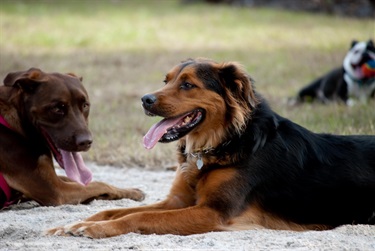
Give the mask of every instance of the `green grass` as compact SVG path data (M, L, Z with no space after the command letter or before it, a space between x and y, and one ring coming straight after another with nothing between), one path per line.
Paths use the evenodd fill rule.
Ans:
M0 0L0 76L4 77L8 72L27 69L33 66L47 71L72 72L83 77L85 85L91 97L92 107L90 118L90 127L94 134L95 142L91 150L84 155L87 160L119 166L135 166L155 168L174 164L174 144L158 144L151 152L142 148L142 138L150 126L159 119L144 116L139 97L162 86L165 73L175 64L187 58L200 56L222 61L237 61L243 64L256 81L257 90L266 97L277 112L316 132L327 132L345 134L375 134L375 103L346 107L339 105L308 105L292 108L285 105L285 100L314 78L336 66L340 65L352 39L365 40L374 37L375 26L373 20L349 18L257 8L238 8L222 5L208 5L204 4L184 5L178 1L126 0L88 0L36 1Z

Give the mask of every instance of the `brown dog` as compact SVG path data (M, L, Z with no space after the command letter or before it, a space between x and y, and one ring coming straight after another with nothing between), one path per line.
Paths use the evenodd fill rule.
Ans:
M81 83L81 79L72 74L45 73L38 69L32 68L27 71L9 73L4 80L4 86L0 86L0 128L0 181L4 191L0 193L0 207L16 201L21 197L34 200L43 205L52 205L86 203L94 199L114 199L129 198L135 200L142 200L145 196L139 189L120 189L101 182L91 182L91 171L86 168L78 151L86 151L91 147L92 137L88 127L88 118L90 107L89 99L86 91ZM60 177L56 175L53 165L52 154L69 177Z
M133 232L148 234L178 234L185 235L215 231L263 228L295 230L309 230L328 229L343 224L373 224L375 220L375 136L339 136L313 133L273 112L262 97L255 92L251 79L241 66L235 63L216 63L210 60L198 59L184 62L176 66L166 75L165 86L153 93L145 95L142 99L146 114L164 117L164 119L152 127L144 138L144 146L150 149L158 142L170 142L178 139L178 160L179 164L171 190L166 200L152 205L134 208L108 210L98 213L79 223L50 230L48 234L84 236L94 238L108 237Z

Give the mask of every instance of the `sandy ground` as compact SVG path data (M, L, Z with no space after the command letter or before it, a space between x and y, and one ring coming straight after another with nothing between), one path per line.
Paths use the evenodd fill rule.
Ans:
M166 235L142 235L133 233L111 238L96 240L80 237L43 236L43 230L85 219L92 214L105 209L114 208L136 206L147 204L163 199L169 190L174 173L170 171L151 171L136 169L125 169L89 164L94 173L94 180L101 180L120 187L137 187L146 192L147 196L143 202L136 202L126 199L115 201L94 201L88 205L65 205L57 207L41 207L32 201L13 206L9 209L0 211L0 250L37 250L41 251L54 250L234 250L238 251L245 250L350 250L375 250L375 226L360 225L356 226L343 226L330 231L318 232L300 232L261 230L230 232L214 232L188 236Z

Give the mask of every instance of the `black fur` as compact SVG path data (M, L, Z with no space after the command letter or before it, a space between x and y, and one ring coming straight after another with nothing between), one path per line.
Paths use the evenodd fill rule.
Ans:
M217 74L213 75L212 73L215 72L213 67L209 64L201 64L196 67L196 68L195 72L198 78L202 80L202 81L205 85L206 88L215 92L222 96L224 94L224 90L222 86L218 83L220 83L219 75Z
M339 67L325 74L324 76L320 77L309 84L305 87L300 90L298 94L298 100L301 101L305 100L307 96L311 99L318 99L323 102L327 102L332 99L336 97L345 102L349 99L348 94L347 85L344 79L344 75L345 71L343 67Z
M238 139L242 144L237 145L237 154L243 155L240 165L240 176L244 186L246 186L249 199L255 200L266 210L288 220L302 224L320 224L329 225L333 227L344 224L358 223L363 224L374 224L375 202L375 136L341 136L326 134L316 134L280 116L272 111L263 100L255 111L243 135Z
M301 224L320 224L333 227L345 224L375 224L375 136L368 135L346 136L314 133L273 112L265 101L260 97L261 102L257 107L248 123L245 131L240 135L234 135L207 155L215 155L219 162L206 166L201 172L200 177L214 169L236 166L237 174L236 179L222 185L221 189L212 195L218 194L216 202L210 206L231 215L241 212L244 208L230 208L234 205L249 205L255 202L265 210L285 220ZM228 195L228 191L236 191L240 193L230 193L230 198L222 198L223 193ZM229 203L233 201L247 201L247 203ZM179 153L184 154L185 149L181 148ZM216 163L226 163L221 165Z

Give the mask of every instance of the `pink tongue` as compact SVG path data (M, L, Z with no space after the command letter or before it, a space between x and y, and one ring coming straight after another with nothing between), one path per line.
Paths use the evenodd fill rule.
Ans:
M64 168L66 173L69 178L83 185L87 185L91 180L92 179L92 175L91 171L87 168L84 162L80 153L76 152L71 152L65 151L60 149L59 151L61 152L62 157L64 166L62 167Z
M365 76L364 75L362 71L362 68L361 67L357 67L355 70L355 74L356 76L355 77L359 79L361 79Z
M147 133L143 138L143 144L146 149L152 149L160 139L167 131L167 129L171 128L173 126L182 119L179 116L178 118L172 119L164 119L151 127Z

